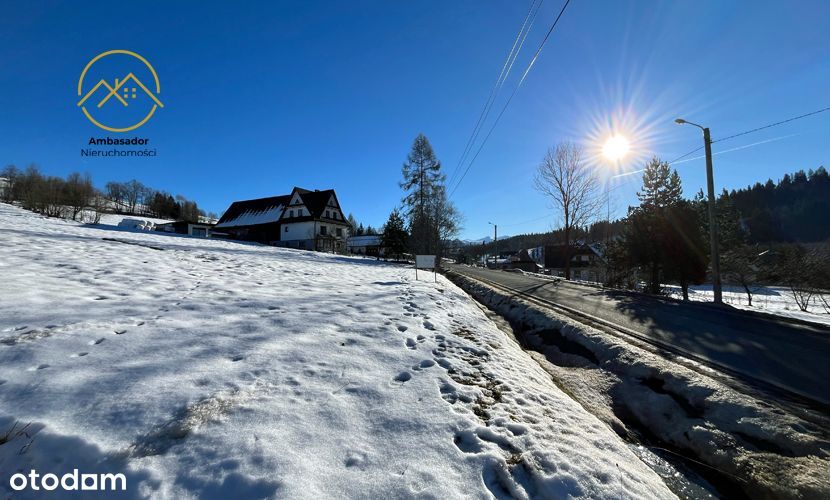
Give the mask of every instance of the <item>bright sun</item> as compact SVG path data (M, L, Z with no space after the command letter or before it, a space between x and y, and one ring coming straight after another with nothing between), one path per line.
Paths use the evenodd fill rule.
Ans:
M622 159L628 152L630 148L629 142L624 136L616 135L609 138L605 143L603 147L603 155L608 159L614 161Z

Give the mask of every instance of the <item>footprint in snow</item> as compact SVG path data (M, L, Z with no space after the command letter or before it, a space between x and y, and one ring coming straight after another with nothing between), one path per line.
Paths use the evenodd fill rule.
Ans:
M407 326L399 325L397 328L399 332L405 332L409 329L408 328Z
M423 323L423 327L429 330L434 330L436 329L434 325L429 321L424 321Z
M244 356L240 355L237 355L232 357L229 359L233 362L237 362L240 361L244 359Z
M79 353L71 355L71 357L83 357L89 354L88 352L82 352L80 353Z
M413 339L411 338L407 338L406 342L406 346L414 350L416 347L417 342Z
M122 328L118 328L120 329L115 329L114 332L117 335L121 335L127 332L127 330Z
M403 371L394 377L393 381L404 383L408 381L412 378L412 376L409 372L405 371Z
M89 342L89 345L96 345L100 344L106 340L103 338L99 338L99 339L92 341Z

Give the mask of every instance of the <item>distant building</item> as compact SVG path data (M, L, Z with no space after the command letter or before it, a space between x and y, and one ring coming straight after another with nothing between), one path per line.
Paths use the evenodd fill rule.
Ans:
M331 252L345 252L346 242L351 226L344 216L334 189L312 191L295 187L290 194L272 197L233 202L225 212L213 229L214 236L247 241L252 241L279 246Z
M213 225L204 223L193 223L186 221L177 221L155 225L155 230L164 232L189 235L190 236L207 238L211 236Z
M381 235L363 235L361 236L350 236L347 241L347 246L349 253L359 255L364 255L377 257L385 255L381 243Z
M6 193L10 186L10 181L8 178L4 177L0 177L0 199L4 199L6 195Z
M570 266L572 279L599 282L604 281L606 270L606 262L601 249L598 245L577 242L570 246ZM528 255L531 259L544 268L545 273L557 276L564 276L565 270L565 263L566 245L545 245L527 250Z
M505 252L491 258L487 258L485 262L486 267L493 269L518 269L529 272L541 272L541 266L534 261L529 255L527 250L521 250L515 253Z

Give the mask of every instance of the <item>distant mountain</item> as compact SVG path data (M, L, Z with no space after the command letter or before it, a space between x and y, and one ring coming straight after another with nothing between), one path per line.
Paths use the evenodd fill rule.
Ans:
M482 244L487 244L493 242L493 238L489 236L485 236L485 237L477 239L471 240L470 239L464 240L460 240L465 244L469 245ZM510 236L500 236L500 240L503 239L510 238Z

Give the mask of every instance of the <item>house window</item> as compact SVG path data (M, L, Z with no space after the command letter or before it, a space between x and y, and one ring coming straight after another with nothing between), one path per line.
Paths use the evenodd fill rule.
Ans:
M326 210L326 218L331 218L330 215L330 211L328 210Z
M325 226L320 226L320 234L323 235L327 235L327 227Z
M285 231L283 231L287 233L289 231L289 227L287 226L285 226Z
M295 211L291 210L289 212L289 217L292 218L294 217L294 212Z
M342 228L336 228L336 234L338 237L342 237Z

